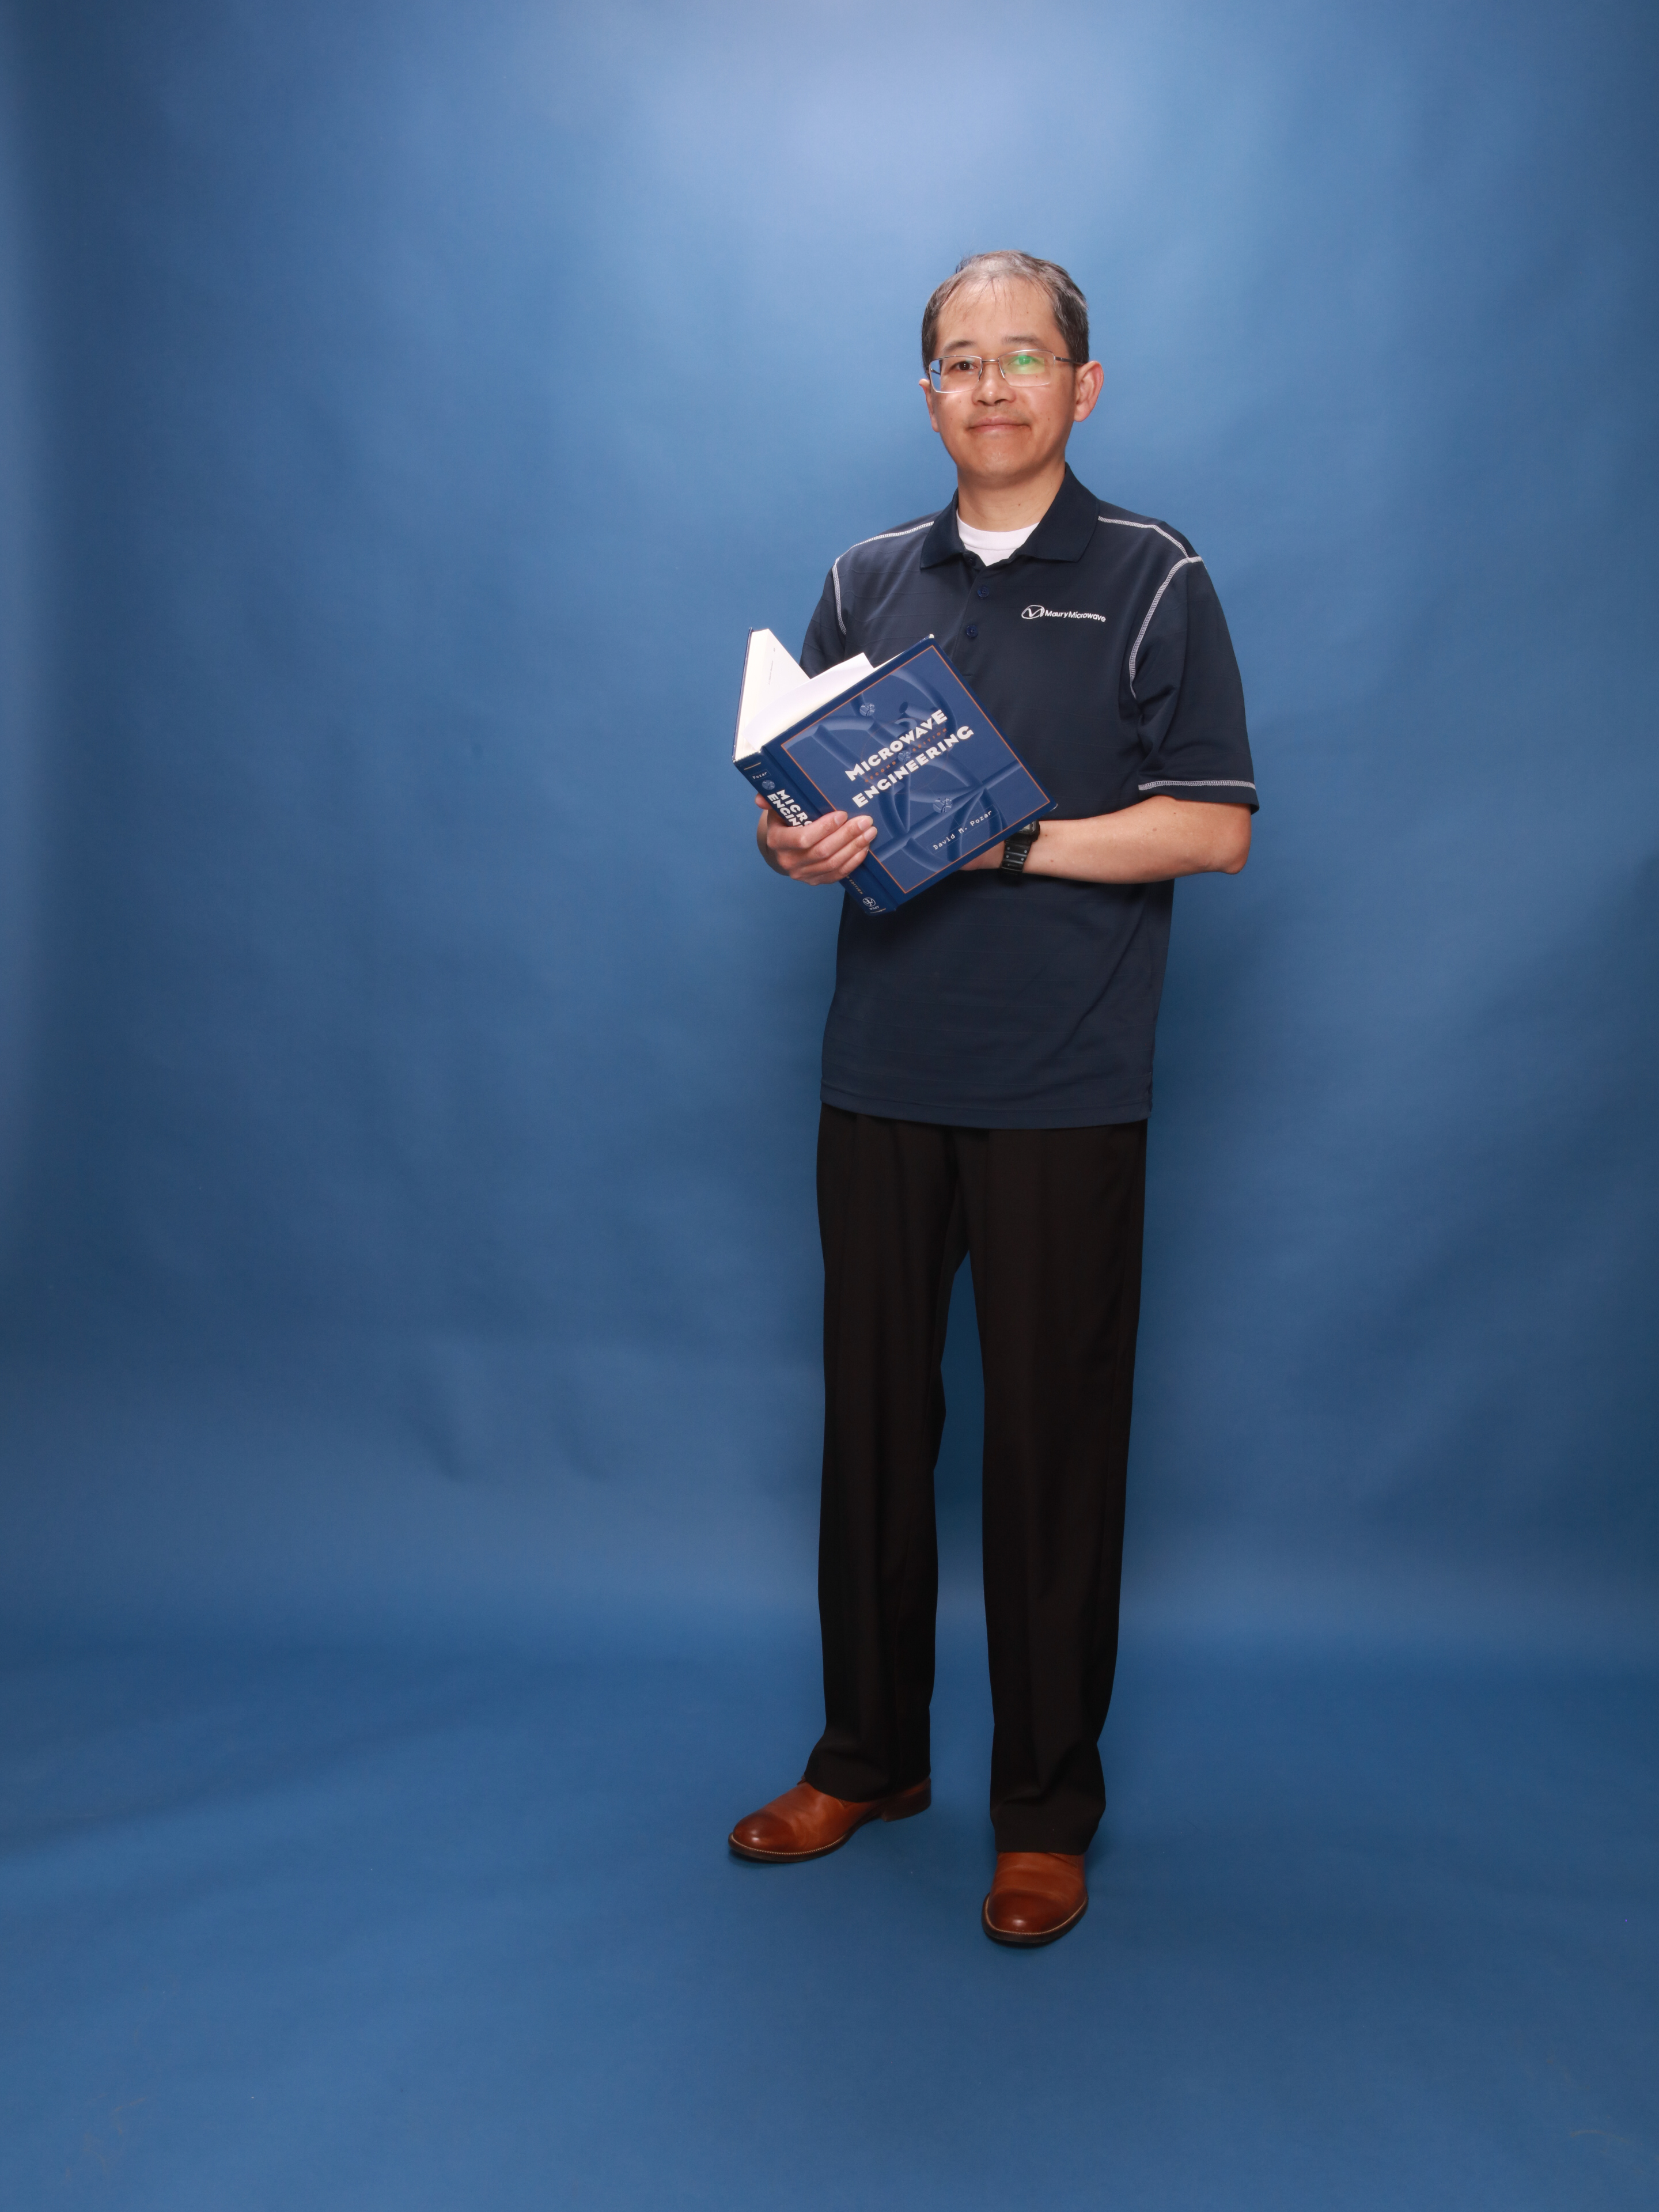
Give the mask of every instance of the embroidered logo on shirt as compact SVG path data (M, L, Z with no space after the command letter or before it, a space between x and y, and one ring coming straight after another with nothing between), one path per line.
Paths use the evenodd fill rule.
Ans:
M1046 618L1062 619L1079 619L1106 623L1110 619L1103 614L1081 611L1069 611L1052 610L1038 602L1026 606L1022 611L1022 619L1027 621Z

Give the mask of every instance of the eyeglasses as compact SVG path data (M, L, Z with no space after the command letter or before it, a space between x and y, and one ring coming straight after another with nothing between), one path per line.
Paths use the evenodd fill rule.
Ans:
M1052 365L1079 366L1068 358L1038 349L1024 348L998 356L955 356L929 362L928 374L933 388L937 392L967 392L975 389L987 367L995 367L1005 382L1025 387L1038 386L1050 382Z

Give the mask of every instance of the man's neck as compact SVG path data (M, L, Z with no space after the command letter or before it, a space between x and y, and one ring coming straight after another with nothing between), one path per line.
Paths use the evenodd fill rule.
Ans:
M1063 458L1041 477L1014 483L971 482L958 471L957 515L971 527L994 532L1018 530L1036 524L1051 506L1064 481L1066 466Z

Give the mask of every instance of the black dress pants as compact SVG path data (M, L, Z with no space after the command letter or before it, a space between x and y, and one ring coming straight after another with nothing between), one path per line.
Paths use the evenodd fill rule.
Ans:
M941 1364L952 1283L964 1252L970 1257L984 1371L983 1574L994 1726L990 1801L998 1850L1083 1852L1105 1808L1099 1741L1115 1666L1125 1492L1144 1216L1146 1122L1060 1129L987 1130L881 1119L824 1106L819 1130L818 1198L825 1271L826 1422L818 1565L827 1726L805 1769L808 1781L836 1797L864 1802L910 1786L927 1775L938 1574L933 1479L945 1418Z

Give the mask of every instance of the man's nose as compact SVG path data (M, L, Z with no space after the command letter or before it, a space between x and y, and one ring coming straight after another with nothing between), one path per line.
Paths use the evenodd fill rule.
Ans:
M984 365L974 393L975 404L1006 404L1011 397L1006 383L995 362L988 359Z

